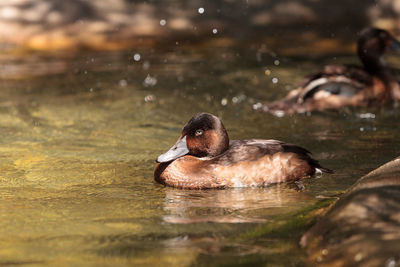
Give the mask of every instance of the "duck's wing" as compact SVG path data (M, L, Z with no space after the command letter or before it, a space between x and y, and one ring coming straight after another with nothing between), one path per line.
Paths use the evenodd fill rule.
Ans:
M224 165L228 165L233 164L244 161L255 161L267 155L273 155L279 152L290 153L294 153L301 159L307 162L311 166L319 169L330 174L332 171L321 166L318 161L310 157L311 152L304 148L293 144L287 143L280 141L271 139L267 140L261 139L250 139L248 140L234 140L230 142L230 146L228 150L220 156L216 158L219 164Z
M258 108L262 110L278 114L280 112L287 113L304 112L316 109L323 109L340 107L341 103L345 103L344 99L350 99L362 90L366 88L370 88L373 83L373 77L363 69L357 66L339 65L328 65L330 66L325 66L323 70L310 76L296 89L292 91L283 99L266 104L259 107ZM311 102L314 101L314 103L309 105L305 105L306 102ZM340 97L341 102L339 102L337 97Z
M314 97L323 97L324 95L328 96L332 94L335 95L339 95L345 97L351 97L358 93L359 91L372 85L373 81L371 75L362 68L357 66L345 65L328 65L321 71L310 76L298 90L297 103L303 103L306 99Z

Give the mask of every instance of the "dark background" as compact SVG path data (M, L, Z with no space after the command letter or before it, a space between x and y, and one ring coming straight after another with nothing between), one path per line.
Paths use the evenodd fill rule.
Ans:
M138 46L173 45L177 42L189 42L200 44L211 42L217 45L231 45L232 41L267 40L272 47L279 42L279 47L288 49L287 53L291 53L290 47L310 46L313 52L316 47L323 52L340 49L347 49L346 45L355 40L354 35L362 28L372 25L382 27L396 34L400 28L400 0L367 0L359 1L337 0L281 0L277 1L267 0L215 0L211 1L191 0L174 0L170 1L150 0L146 1L130 0L105 0L99 1L77 0L5 0L0 3L0 49L4 52L15 51L15 49L52 51L57 50L117 50ZM339 43L329 44L320 40L336 39ZM204 13L200 14L197 9L204 8ZM160 20L165 20L166 24L161 27ZM217 29L217 34L213 34L213 29Z

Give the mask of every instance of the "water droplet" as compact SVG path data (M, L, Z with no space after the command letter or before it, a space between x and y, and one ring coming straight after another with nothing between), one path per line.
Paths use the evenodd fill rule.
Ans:
M263 107L262 103L258 102L259 103L253 104L253 109L256 110L261 109Z
M222 98L221 103L222 106L226 106L228 102L227 98Z
M165 26L167 22L166 21L165 19L161 19L159 23L160 23L161 26Z
M272 83L277 84L278 82L278 78L274 77L273 79L272 77Z
M218 33L218 29L214 28L212 31L213 34L217 34Z
M146 87L151 87L156 85L157 83L157 78L155 77L150 76L150 75L149 73L143 82L143 86Z
M140 61L141 57L142 56L138 53L136 53L135 55L134 53L133 59L136 61Z
M144 99L145 102L154 102L156 99L157 98L153 95L152 94L145 96Z
M371 113L362 113L364 114L359 114L359 117L362 119L373 119L377 116L375 114Z
M265 73L265 75L269 76L271 73L272 72L268 69L266 69L264 73Z
M245 101L247 97L245 96L247 95L242 94L237 96L236 96L232 98L232 102L235 104L241 103L241 102Z
M150 67L150 62L148 61L144 61L142 66L144 70L148 70Z
M363 258L363 254L362 253L358 253L354 256L354 260L358 262L362 260Z
M360 127L360 131L363 132L364 131L364 127Z
M274 111L273 114L277 117L283 117L285 114L285 112L281 110L276 110L278 111Z
M119 81L119 85L122 87L126 87L128 83L127 82L125 79L123 79Z
M274 65L277 66L280 64L280 61L276 59L275 61L274 59Z
M198 12L199 14L203 14L205 11L206 10L202 7L200 7L199 9L198 7Z
M92 92L95 90L93 88L89 88L89 91Z
M396 258L392 257L388 259L385 263L385 267L395 267L396 265Z

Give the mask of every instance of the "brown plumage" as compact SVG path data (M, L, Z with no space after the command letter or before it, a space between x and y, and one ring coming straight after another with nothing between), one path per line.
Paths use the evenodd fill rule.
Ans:
M345 65L329 65L324 67L321 71L309 76L305 82L295 90L291 91L286 97L281 100L266 104L254 106L256 110L274 113L285 113L289 114L296 113L302 113L317 110L319 111L324 110L339 109L346 106L363 106L380 105L392 101L396 101L400 100L400 86L390 70L387 66L383 58L384 53L390 48L394 50L400 49L400 43L395 39L386 31L375 28L368 28L361 32L358 42L358 55L364 67Z
M154 173L156 181L166 185L180 188L195 189L236 187L248 187L265 186L269 184L298 180L313 175L317 169L327 173L332 173L332 171L321 166L317 161L310 157L310 152L304 148L291 144L275 140L263 140L257 139L229 141L228 135L221 121L215 116L206 113L202 113L195 116L186 124L178 141L172 148L157 159L158 163Z

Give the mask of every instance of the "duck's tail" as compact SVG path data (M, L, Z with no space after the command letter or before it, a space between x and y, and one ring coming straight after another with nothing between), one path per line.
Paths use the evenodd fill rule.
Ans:
M321 165L318 160L313 159L310 156L308 161L311 166L314 167L316 173L326 173L330 174L334 173L334 171L330 169L326 168L322 166Z
M333 170L320 166L316 168L317 173L319 170L322 174L322 172L325 173L333 174L334 172Z

